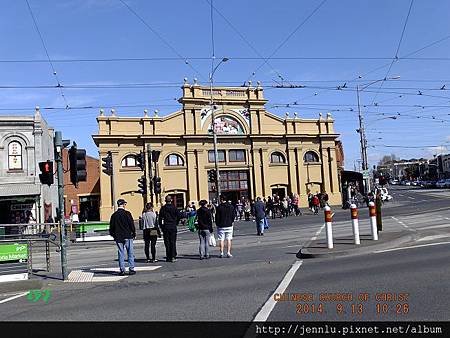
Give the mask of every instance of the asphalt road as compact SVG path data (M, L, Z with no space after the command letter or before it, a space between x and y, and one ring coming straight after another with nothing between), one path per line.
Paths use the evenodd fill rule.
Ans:
M303 320L305 315L310 320L407 320L414 319L429 320L441 320L450 318L448 293L449 267L449 244L375 253L377 249L372 247L362 254L357 256L298 261L296 257L298 250L315 236L324 238L322 213L317 216L305 211L303 216L272 220L270 228L263 237L256 236L255 222L240 222L236 225L233 243L233 258L217 258L218 249L213 247L213 258L201 262L198 258L198 237L190 232L180 233L178 243L179 260L175 263L162 262L147 264L143 262L143 245L138 243L135 248L138 267L157 266L156 270L144 271L117 281L94 283L63 283L58 280L59 257L53 253L52 259L53 273L48 275L44 289L52 291L48 302L32 302L23 296L0 303L0 315L3 320L126 320L250 321L255 318L283 280L293 264L300 264L285 292L314 294L316 298L312 303L316 304L320 293L350 293L356 296L361 293L368 293L371 298L363 304L362 314L353 317L351 305L361 302L343 302L342 314L336 314L336 302L326 302L324 306L326 311L297 315L295 302L277 302L268 315L268 320ZM416 233L416 240L401 246L427 245L450 240L450 191L413 189L408 186L389 189L395 200L383 206L384 233ZM68 261L70 269L117 268L116 249L114 243L78 243L69 247ZM394 315L392 308L397 306L397 302L388 302L387 315L382 307L377 315L374 294L383 291L391 293L407 293L408 314ZM351 235L349 211L335 208L334 227L337 235ZM367 209L360 209L362 231L367 221ZM158 242L158 258L162 259L164 252L163 244ZM104 272L103 276L114 277L111 272ZM0 299L7 299L13 295L1 295ZM36 254L36 262L43 258Z

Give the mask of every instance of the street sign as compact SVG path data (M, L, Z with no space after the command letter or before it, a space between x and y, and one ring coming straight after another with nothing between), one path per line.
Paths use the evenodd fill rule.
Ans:
M12 244L1 244L0 247L0 262L11 261L18 261L22 260L26 261L28 258L28 245L26 244L21 244L16 243Z
M369 170L363 170L362 175L363 173L363 179L368 179L369 177Z

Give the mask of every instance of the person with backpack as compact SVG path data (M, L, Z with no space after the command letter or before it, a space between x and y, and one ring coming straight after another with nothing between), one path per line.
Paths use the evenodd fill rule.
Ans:
M213 232L212 220L212 216L210 210L206 207L207 201L202 199L199 203L200 207L197 211L198 229L198 234L200 242L199 249L200 259L210 259L209 250L209 245L210 237Z
M142 215L143 232L144 242L144 252L146 257L147 263L153 263L158 261L156 258L156 249L157 237L161 238L161 232L158 226L157 220L157 216L153 209L153 203L147 203L144 211ZM150 260L149 249L151 244L151 254L152 258Z

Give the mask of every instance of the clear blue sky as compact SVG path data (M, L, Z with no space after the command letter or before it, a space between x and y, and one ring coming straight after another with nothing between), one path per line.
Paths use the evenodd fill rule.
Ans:
M347 169L353 169L355 160L360 159L356 88L382 78L400 76L398 80L375 83L361 91L361 102L367 126L369 160L373 165L385 154L393 153L403 158L424 157L447 151L450 140L450 3L445 0L414 0L410 11L411 0L363 0L221 1L215 0L213 4L215 56L231 58L214 73L217 85L240 85L249 79L262 82L268 102L267 109L283 117L286 112L304 117L314 117L331 111L344 145ZM98 108L74 109L78 107L104 107L107 112L114 106L119 116L141 116L145 107L151 112L157 108L163 116L177 110L183 78L198 78L200 83L206 83L211 66L212 49L210 7L209 0L177 1L124 0L128 7L119 0L28 0L60 83L64 87L65 102L58 88L38 88L42 86L55 86L57 82L34 24L26 0L9 1L1 0L0 5L0 115L32 114L34 106L59 108L41 111L47 121L66 138L74 140L91 155L99 156L91 136L97 133ZM306 88L285 89L272 88L279 84L302 85ZM142 61L86 61L86 60L148 58ZM136 84L148 84L147 88L136 88ZM45 62L9 62L9 61L40 61ZM270 57L267 64L261 59ZM69 88L79 84L83 88Z

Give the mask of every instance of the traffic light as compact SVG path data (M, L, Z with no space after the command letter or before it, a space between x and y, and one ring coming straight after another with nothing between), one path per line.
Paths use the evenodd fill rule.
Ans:
M138 192L143 195L145 195L147 192L147 181L145 176L140 176L142 177L138 179Z
M137 166L143 171L145 171L145 153L142 151L140 151L140 152L136 157Z
M154 180L153 184L154 182L154 193L157 194L161 194L162 190L161 185L161 178L157 176L156 176L152 179Z
M69 150L70 179L71 181L77 188L78 182L82 181L86 181L87 177L86 164L86 149L78 149L76 144L74 141L72 146Z
M109 151L108 150L107 156L102 158L102 167L104 168L103 171L104 173L110 176L112 176L113 172L112 153Z
M208 176L209 182L214 183L217 181L217 173L215 169L213 169L208 172Z
M43 184L46 184L50 186L54 183L53 166L53 162L48 160L48 161L43 162L39 162L39 167L41 172L39 175L40 182Z

